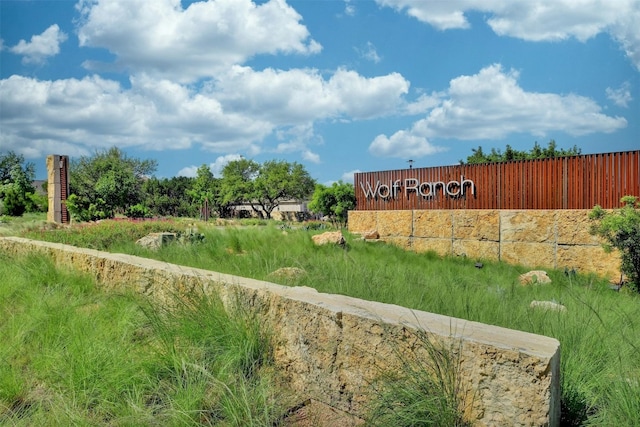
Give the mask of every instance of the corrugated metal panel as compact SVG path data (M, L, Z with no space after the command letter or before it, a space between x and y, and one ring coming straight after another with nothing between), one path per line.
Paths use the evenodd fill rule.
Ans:
M70 222L70 217L65 203L64 203L67 199L69 193L68 170L68 156L60 156L59 159L60 187L60 195L62 203L61 204L61 223L66 224Z
M476 165L460 165L355 173L354 181L358 210L460 209L589 209L598 204L605 208L620 207L620 198L626 195L640 196L640 151L630 151L534 160L528 160Z

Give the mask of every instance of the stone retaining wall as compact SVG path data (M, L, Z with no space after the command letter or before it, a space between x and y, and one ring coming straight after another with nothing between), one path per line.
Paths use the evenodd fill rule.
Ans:
M0 238L0 251L14 254L41 253L51 256L57 264L92 274L104 288L137 291L168 305L174 297L191 292L203 292L218 295L228 309L238 303L260 317L261 324L272 332L275 362L288 384L302 400L310 398L355 415L363 415L372 396L371 383L380 373L397 365L397 355L415 347L415 330L425 330L430 338L454 350L459 360L463 394L467 396L465 414L476 426L556 426L559 422L560 400L559 380L560 350L558 341L547 337L409 309L393 305L371 302L339 295L324 294L305 287L290 287L127 255L110 253L12 237Z
M353 233L365 233L376 230L381 239L405 248L421 252L432 250L441 255L466 256L479 259L496 260L533 267L562 268L575 269L582 272L592 272L608 277L620 279L620 258L616 252L606 253L601 246L601 241L589 233L590 223L588 216L589 210L398 210L394 211L349 211L348 230Z

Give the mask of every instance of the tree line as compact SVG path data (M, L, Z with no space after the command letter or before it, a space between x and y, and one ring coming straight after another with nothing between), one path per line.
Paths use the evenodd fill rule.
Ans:
M255 216L270 219L274 210L284 201L293 200L300 202L311 200L309 207L314 212L326 216L334 222L346 224L348 210L355 208L355 196L352 184L338 182L328 187L317 183L300 163L272 160L261 163L243 158L229 162L223 169L220 177L215 177L206 163L199 167L195 177L158 178L154 176L157 166L156 160L143 160L130 157L116 147L71 160L69 167L70 194L65 203L72 217L79 221L92 221L112 218L119 214L134 218L151 217L200 217L207 208L206 214L226 219L237 213L236 207L240 205L249 206ZM35 168L32 163L25 163L23 156L10 152L0 156L0 214L18 216L26 212L47 211L47 196L37 196L32 184Z
M270 219L273 211L285 200L303 201L309 198L314 190L315 182L301 164L277 160L273 160L262 163L243 158L229 162L224 166L220 177L216 177L205 163L198 168L195 177L156 178L153 174L157 166L156 161L131 158L115 147L108 150L96 153L90 157L82 157L70 163L70 195L65 203L72 216L83 221L110 218L119 213L131 217L169 216L180 217L200 217L203 209L208 209L206 213L222 218L233 217L236 205L249 205L255 215L262 218Z
M339 181L329 186L317 183L300 163L272 160L261 163L243 158L227 163L217 178L206 164L199 166L195 177L158 178L154 176L158 162L129 157L116 147L71 160L69 167L70 194L65 204L73 218L79 221L90 221L112 218L118 214L136 218L147 217L200 217L204 213L227 219L238 212L235 208L240 205L248 206L255 216L270 219L274 210L285 200L310 201L308 205L310 211L327 217L335 223L346 224L348 211L354 209L356 201L353 184ZM11 151L0 155L0 215L20 216L25 212L47 211L47 198L35 191L33 184L35 166ZM544 149L536 142L531 150L518 151L507 145L504 151L493 148L487 154L480 146L460 164L471 164L577 155L582 153L579 148L561 149L552 139Z
M551 158L580 155L582 150L575 145L571 148L567 149L558 148L556 141L551 139L545 149L536 141L532 149L528 150L516 150L507 144L504 152L499 149L492 148L489 153L485 153L480 145L477 149L472 149L472 154L467 157L466 161L460 160L459 164L476 164L502 162L518 160L529 160Z

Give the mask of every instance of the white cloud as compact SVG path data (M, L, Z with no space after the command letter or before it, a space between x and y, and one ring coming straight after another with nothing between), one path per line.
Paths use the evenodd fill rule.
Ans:
M611 133L627 126L625 118L607 116L592 99L572 94L562 95L547 93L527 92L518 85L519 74L515 71L504 72L499 64L494 64L471 76L461 76L451 80L449 88L439 105L432 109L426 117L414 123L411 129L398 131L390 137L378 135L368 148L374 155L392 157L419 157L437 152L440 148L432 145L429 141L436 139L459 139L464 140L497 139L516 133L528 133L538 137L544 136L551 132L564 132L574 136L600 132Z
M57 55L60 51L60 44L67 40L67 35L61 31L57 24L53 24L41 34L32 36L30 42L21 39L18 44L8 49L14 53L23 56L22 61L23 64L41 64L49 57Z
M219 99L229 108L233 110L244 111L277 123L298 124L305 124L313 120L345 116L351 119L367 119L392 114L403 104L402 96L408 92L409 84L399 73L393 73L380 77L366 78L353 71L338 69L327 81L317 70L307 69L295 69L286 71L270 69L255 71L248 67L232 67L231 72L218 80L212 89L218 92Z
M198 144L213 152L231 152L239 150L253 150L252 146L273 130L272 124L239 113L225 112L219 102L210 96L194 93L180 85L166 81L157 81L140 77L132 80L132 88L125 90L116 82L93 76L80 80L72 79L45 81L18 76L0 80L0 96L2 107L0 145L11 149L25 145L43 144L47 141L58 141L71 144L83 150L106 148L115 145L123 147L134 146L154 150L187 148L194 144Z
M187 82L214 75L219 71L235 64L240 64L257 54L313 54L321 51L321 46L310 38L307 28L299 23L303 18L283 0L273 0L257 5L249 0L219 0L212 2L196 2L183 9L180 0L80 0L77 7L83 18L78 29L78 35L81 46L104 47L117 56L117 64L125 69ZM87 67L96 68L96 63L86 63Z
M311 122L306 124L279 130L276 133L277 139L284 142L279 143L274 151L277 153L285 153L300 152L303 159L317 164L321 163L320 156L309 149L307 145L314 144L323 144L322 137L315 134L314 128Z
M214 161L208 165L210 170L214 176L218 178L222 176L222 171L229 162L242 159L242 156L238 154L228 154L226 155L217 157ZM177 176L193 177L197 177L197 171L200 166L193 165L186 167L182 168L177 174Z
M242 155L238 154L228 154L223 156L217 157L214 162L209 165L210 169L215 177L222 177L222 171L226 165L230 162L242 159Z
M191 166L185 167L178 171L176 175L177 176L191 177L190 178L196 177L198 168L200 167L193 165Z
M407 104L404 109L405 113L409 115L412 115L424 113L440 104L441 99L444 95L441 93L435 93L435 92L430 95L423 94L419 96L417 100L413 102Z
M198 146L215 153L245 153L252 156L262 151L297 152L307 161L320 162L320 156L309 147L323 142L313 131L315 121L335 118L362 119L392 114L403 105L403 95L408 91L408 82L397 73L368 79L352 71L338 70L327 79L314 70L277 71L269 69L258 72L246 67L234 67L230 72L196 87L140 74L130 77L131 88L123 88L118 82L95 76L78 79L46 81L16 75L0 81L0 105L2 109L0 143L3 148L14 149L28 145L35 147L49 147L57 141L77 147L70 152L86 152L113 146L136 147L149 150L182 149ZM263 147L266 137L275 133L286 136L277 147Z
M357 72L340 69L329 80L327 86L334 99L339 99L339 112L356 119L367 119L384 116L395 112L403 103L402 96L408 94L410 83L398 73L393 73L383 76L368 78L361 76Z
M354 16L356 12L356 9L354 5L351 1L352 0L344 0L345 4L345 6L344 13L349 16Z
M426 137L418 135L409 131L402 130L395 133L390 137L383 135L379 135L374 139L369 148L370 153L379 157L410 158L421 157L448 150L447 148L431 144Z
M367 46L362 49L357 49L356 47L356 52L363 58L374 63L379 63L382 59L377 52L376 48L371 42L367 42Z
M620 88L614 89L607 87L605 91L608 99L612 101L615 105L626 108L628 107L628 103L633 100L630 89L630 83L625 81Z
M501 0L467 0L445 1L401 0L375 0L378 4L406 12L407 14L440 30L457 29L466 29L471 26L464 13L472 11L481 12L487 14L486 22L496 34L531 41L554 41L567 39L573 37L583 42L603 32L607 32L621 44L627 55L640 71L640 3L636 0L529 0L525 1Z
M344 182L347 183L353 183L354 181L354 174L362 172L361 170L357 169L346 172L344 173L343 173L340 179Z
M307 149L302 152L302 159L312 163L318 164L322 162L321 161L320 156L316 153L312 152L312 151Z

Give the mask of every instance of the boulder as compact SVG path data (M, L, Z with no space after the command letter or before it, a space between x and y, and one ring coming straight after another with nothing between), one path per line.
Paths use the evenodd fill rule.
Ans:
M362 236L363 240L376 240L380 238L380 236L377 230L369 230L363 233L362 232Z
M137 240L135 243L145 248L152 250L156 250L169 243L177 239L177 233L161 232L156 233L151 233Z
M567 310L565 306L555 302L551 301L537 301L535 300L530 303L530 308L537 308L545 310L555 311L562 312L566 312Z
M317 245L334 244L343 245L345 244L345 240L340 230L335 232L327 232L320 234L312 236L312 241Z
M546 284L551 283L551 279L548 276L546 272L541 270L535 270L519 275L519 280L522 285L535 284Z
M303 269L295 267L284 267L279 269L272 272L268 275L269 277L287 279L295 279L303 276L308 273Z

